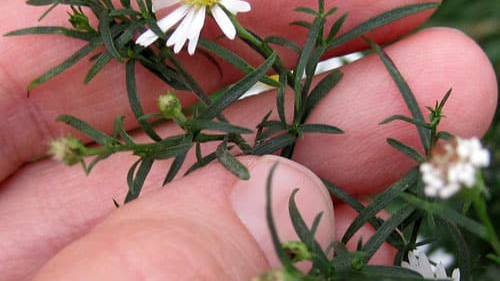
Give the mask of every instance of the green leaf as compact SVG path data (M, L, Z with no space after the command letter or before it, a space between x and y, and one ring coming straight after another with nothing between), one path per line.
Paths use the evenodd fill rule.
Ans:
M47 34L63 35L67 37L79 39L89 41L96 36L90 33L62 27L54 26L36 26L38 27L33 27L21 29L9 32L3 36L9 36L32 35L49 35Z
M312 9L308 7L298 7L294 9L295 11L304 13L309 14L315 16L319 13L313 9Z
M373 49L378 55L383 62L394 81L398 87L407 106L411 113L414 120L419 123L425 123L425 121L419 106L415 97L409 86L395 65L385 52L374 42L369 42ZM425 150L426 154L430 150L431 139L430 131L427 129L420 126L416 126L418 132L423 146Z
M224 94L210 105L205 111L200 114L200 119L211 119L215 117L219 114L227 107L236 101L249 89L263 77L266 73L272 66L276 58L276 53L273 53L266 61L253 72L249 74L229 88L228 88Z
M342 242L347 243L361 227L367 223L371 219L375 218L376 214L377 214L396 198L404 191L417 182L419 174L418 169L412 169L403 177L384 191L383 193L378 196L374 198L370 205L363 209L356 218L351 224L346 231L342 239Z
M114 134L113 138L116 140L117 139L120 137L124 140L126 144L130 145L134 145L135 143L132 138L126 131L124 128L123 124L124 116L120 116L115 118L114 127L114 131L113 129Z
M80 0L30 0L26 2L28 5L37 6L42 6L56 4L63 4L75 6L87 6L89 5L88 1Z
M185 153L192 147L192 143L189 141L185 141L181 143L176 145L164 145L160 142L156 143L156 145L151 151L148 155L152 158L155 159L161 160L162 159L166 159L174 157L181 155Z
M335 134L339 134L343 133L343 131L337 127L325 124L303 124L300 126L300 130L304 133L318 133Z
M302 27L309 29L310 29L312 24L306 21L294 21L290 23L290 25L294 25Z
M112 60L113 56L106 50L100 54L97 58L95 62L89 70L86 75L84 82L86 84L92 80L98 72Z
M56 76L75 64L94 50L102 43L98 41L91 41L68 58L60 64L46 72L46 73L38 77L30 83L28 87L28 91L32 91L31 90Z
M383 26L400 19L426 10L435 8L439 6L439 2L429 2L425 3L420 3L416 4L408 5L394 9L371 18L331 41L328 47L331 48L339 46L352 40L357 38L362 35L379 27Z
M288 133L285 133L262 143L257 145L254 149L253 154L256 155L260 155L271 154L281 149L294 143L297 137L293 135Z
M300 108L302 105L302 96L301 98L302 90L302 86L301 81L307 64L316 45L319 33L322 30L325 20L324 18L315 18L314 22L310 28L304 47L298 59L297 64L294 70L294 81L295 101L296 107Z
M337 19L331 27L327 37L326 40L326 41L329 45L333 39L337 34L341 27L344 23L348 15L347 13L346 13L341 16L341 17Z
M222 142L217 148L216 153L216 157L225 168L240 179L245 180L249 180L250 176L248 169L230 153L225 142Z
M119 61L123 61L123 57L122 57L117 48L114 41L114 37L111 31L110 24L111 26L111 19L106 12L107 11L101 11L98 15L99 21L99 32L101 35L102 40L108 52Z
M457 225L463 228L484 240L488 242L488 236L486 228L481 224L467 217L445 205L443 202L439 202L433 203L421 199L413 195L407 194L400 194L400 197L415 207L424 211L430 214Z
M378 124L380 125L387 124L389 123L397 120L405 122L416 125L416 126L421 127L426 129L430 129L431 127L428 123L421 121L416 120L412 118L402 115L394 115L385 119Z
M205 166L214 160L217 159L216 152L213 152L202 158L202 159L195 163L188 169L184 175L187 175L196 170L200 168Z
M277 91L276 100L276 105L278 113L279 119L283 126L286 126L287 123L285 109L285 94L287 82L287 75L286 73L282 73L279 77L280 85Z
M272 167L266 180L266 219L268 227L270 232L273 245L277 255L281 262L283 267L290 273L295 272L299 272L285 252L281 242L278 235L272 212L273 212L272 207L272 179L276 169L278 162L276 162Z
M129 181L129 191L124 202L127 203L135 199L139 196L143 186L146 178L150 171L155 160L151 158L146 158L139 161L140 162L136 162L139 166L135 175L131 181ZM135 166L132 166L131 171L135 170Z
M204 39L200 39L198 46L216 55L229 63L238 69L248 74L256 70L242 58L233 52L216 43ZM267 85L274 87L278 87L281 85L277 81L267 76L263 76L259 81Z
M295 202L295 196L299 189L295 189L290 196L288 206L289 210L289 214L292 221L292 224L296 233L302 242L307 246L308 250L312 253L312 257L313 267L317 269L325 275L328 273L328 264L329 262L327 257L324 253L321 247L314 237L312 233L307 226L299 211Z
M190 128L194 130L210 130L236 134L246 134L253 133L253 131L247 128L242 127L225 122L221 122L213 121L205 119L191 119L189 123Z
M62 115L58 116L56 120L60 122L63 122L83 133L96 142L101 145L105 146L113 144L115 141L113 138L99 131L91 126L87 123L75 117L68 115Z
M141 127L148 136L152 139L156 141L160 141L161 137L156 133L151 125L145 120L139 118L144 115L144 114L138 95L136 84L135 71L135 60L131 59L126 64L126 82L128 98L131 109L139 123Z
M172 163L162 184L163 186L167 184L173 180L180 170L185 161L188 151L187 149L184 153L177 155Z
M399 141L392 138L388 138L387 141L389 145L390 145L399 151L405 154L416 161L420 163L421 163L425 162L425 158L419 153L414 149Z
M473 259L469 250L468 243L464 238L459 228L454 224L444 219L439 219L438 222L445 230L455 245L453 248L455 252L454 256L457 260L460 272L460 281L473 281L472 270L472 264L471 262Z
M274 44L280 46L285 47L295 52L300 54L301 50L302 50L300 46L293 42L282 37L276 36L270 36L266 38L265 37L264 42L271 44Z
M414 212L415 208L409 205L406 205L397 211L378 228L376 233L372 235L365 245L363 250L366 254L366 261L369 261L382 244L396 229L400 224Z
M304 116L304 120L309 116L312 111L321 100L336 86L338 82L342 79L343 75L339 70L334 70L326 75L312 90L306 100L305 111Z
M89 175L97 163L107 158L113 154L110 152L108 153L100 154L95 157L88 165L84 165L84 170L87 175Z

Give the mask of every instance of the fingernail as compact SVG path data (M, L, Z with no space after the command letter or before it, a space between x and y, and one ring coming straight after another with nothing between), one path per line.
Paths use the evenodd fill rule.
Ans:
M333 206L329 195L321 180L308 169L290 160L270 155L260 157L250 168L250 179L246 181L237 181L230 195L232 206L237 215L260 246L271 268L279 268L281 264L275 252L266 218L266 181L271 169L274 164L278 163L272 179L272 204L273 216L279 238L283 242L293 240L299 240L293 228L288 209L288 203L293 190L300 189L295 197L296 203L300 212L309 227L317 214L323 213L321 221L315 237L324 249L334 240L334 219Z

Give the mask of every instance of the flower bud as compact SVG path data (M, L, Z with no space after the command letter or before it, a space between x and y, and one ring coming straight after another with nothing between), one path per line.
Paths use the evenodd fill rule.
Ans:
M86 149L82 142L78 139L71 136L67 136L51 141L49 145L49 153L53 158L62 162L67 165L73 165L82 161L85 154Z
M174 119L177 123L181 124L185 122L186 118L182 112L182 109L180 101L175 94L169 92L160 96L158 99L158 106L163 116L168 119Z

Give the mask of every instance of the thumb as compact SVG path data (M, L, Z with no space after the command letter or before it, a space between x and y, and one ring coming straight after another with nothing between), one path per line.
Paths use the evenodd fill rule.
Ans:
M297 205L309 226L320 211L324 213L316 235L318 241L325 247L333 240L334 230L333 208L329 196L321 182L313 173L296 163L274 156L244 157L239 159L249 168L251 178L247 181L239 181L218 164L210 165L155 192L150 193L135 201L117 210L85 236L67 247L46 264L34 280L57 280L107 280L247 280L256 275L280 264L275 254L265 216L266 180L273 165L279 162L272 181L272 203L273 215L281 241L297 240L288 213L288 200L293 190L299 188L296 198Z

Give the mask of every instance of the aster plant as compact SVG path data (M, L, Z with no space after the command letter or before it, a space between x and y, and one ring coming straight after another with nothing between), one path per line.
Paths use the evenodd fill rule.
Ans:
M281 37L263 38L240 23L237 16L241 13L251 13L251 3L243 0L136 0L135 6L128 0L120 0L118 5L109 0L28 0L29 5L49 7L43 18L59 5L69 6L69 21L73 27L39 26L10 32L7 36L57 34L81 40L87 43L70 57L31 82L28 91L48 81L89 55L92 64L82 82L88 83L111 61L121 62L126 72L126 91L123 98L127 100L140 128L149 138L149 142L138 142L124 129L123 117L117 115L112 135L101 132L77 117L61 114L58 119L89 137L94 143L87 146L73 136L66 136L51 143L49 152L57 159L69 165L81 163L86 172L90 173L95 165L116 153L130 152L138 158L124 178L128 185L124 204L136 199L154 162L174 159L165 174L163 185L178 177L189 151L195 150L196 162L187 168L186 175L216 160L237 177L243 180L250 178L249 170L234 156L276 154L289 158L293 156L297 140L308 133L341 134L343 130L334 125L306 123L307 118L322 99L343 77L338 68L329 72L316 84L312 83L323 54L353 39L363 37L382 61L399 89L412 116L392 115L381 123L406 122L415 126L421 140L423 153L396 139L387 139L388 144L420 163L365 206L333 183L324 180L325 185L334 197L348 204L359 213L340 240L332 242L330 249L322 249L313 236L322 215L317 216L311 228L306 225L296 207L293 194L289 202L290 217L301 241L281 241L276 232L270 207L271 171L268 179L267 218L276 251L284 267L258 276L252 280L359 280L368 276L373 280L472 280L470 254L464 247L463 231L469 232L490 243L494 252L489 257L500 263L500 242L486 212L487 189L483 184L480 169L489 164L489 155L477 139L465 140L438 129L451 90L429 110L428 119L424 117L408 84L382 48L363 36L370 31L400 19L439 6L431 2L403 6L374 17L339 35L339 31L348 14L338 15L336 9L326 10L324 0L318 0L317 9L298 7L296 11L310 15L310 21L294 22L307 30L307 38L302 46ZM277 120L270 119L270 113L263 117L257 128L247 128L231 123L222 111L240 99L257 84L277 89L276 106ZM190 56L198 52L211 59L219 58L243 72L241 80L208 94L177 57L186 51ZM429 228L440 228L450 236L456 245L457 269L449 278L441 264L432 270L426 257L412 251L417 247L440 239L422 233ZM136 76L136 65L141 65L165 83L172 90L159 96L157 112L145 112L139 98ZM215 40L204 38L202 32L207 17L212 17L225 38L242 42L255 51L255 55L262 58L261 65L253 65ZM373 266L368 262L385 241L399 250L392 266ZM371 224L377 231L368 241L358 241L357 251L348 251L346 245L364 224ZM287 67L275 50L276 46L287 48L298 55L294 68ZM172 120L177 124L179 133L165 137L159 135L155 126ZM180 91L192 93L199 102L193 106L183 109L177 95ZM293 116L287 119L285 112L285 90L293 91ZM309 261L313 267L305 273L296 268L296 262ZM206 143L216 143L214 151L204 152L201 146ZM392 214L383 220L376 216L384 208ZM254 143L246 142L245 134L256 134ZM335 18L332 25L327 25L326 18ZM167 14L157 20L159 11ZM476 214L471 218L470 205ZM91 23L90 17L98 20L96 24Z

